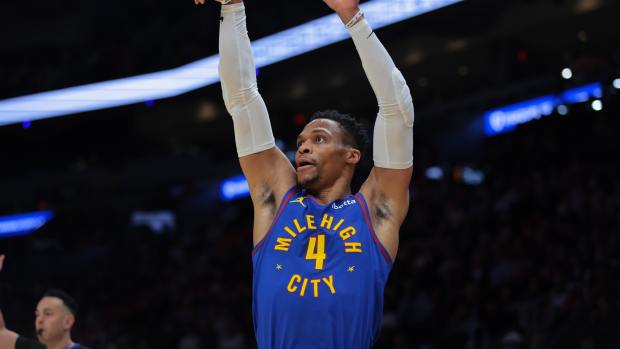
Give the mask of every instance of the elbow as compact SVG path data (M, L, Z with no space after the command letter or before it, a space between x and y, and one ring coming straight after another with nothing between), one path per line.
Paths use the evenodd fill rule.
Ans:
M250 87L246 88L233 89L229 89L223 81L222 84L222 94L226 108L229 113L233 114L232 110L242 107L246 106L253 102L256 99L260 97L260 95L256 84L252 84Z

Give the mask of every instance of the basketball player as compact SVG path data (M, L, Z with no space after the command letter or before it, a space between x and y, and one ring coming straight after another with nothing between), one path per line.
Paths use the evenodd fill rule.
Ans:
M71 340L71 329L75 322L75 315L77 307L77 303L71 297L61 290L48 290L39 302L35 313L36 317L35 324L36 331L38 338L41 343L18 335L6 328L1 311L0 314L0 349L89 349ZM2 268L5 256L0 254L0 272Z
M408 189L412 175L414 114L411 96L405 81L359 9L359 0L323 0L337 14L351 35L367 76L378 100L379 110L374 129L373 150L374 167L358 193L351 193L351 179L364 150L366 138L358 123L350 116L331 111L316 113L298 136L294 168L286 157L275 145L265 104L258 91L250 43L247 33L244 5L241 0L229 1L221 6L220 29L220 74L225 105L233 119L236 145L242 169L248 181L254 208L253 241L253 317L258 346L264 348L370 348L378 337L382 315L384 287L397 252L399 230L408 210L409 200ZM202 5L205 0L194 0Z

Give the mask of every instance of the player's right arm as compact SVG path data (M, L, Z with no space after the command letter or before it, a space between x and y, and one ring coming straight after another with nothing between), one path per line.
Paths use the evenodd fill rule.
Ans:
M263 99L257 90L256 71L246 25L245 9L242 0L232 0L221 8L219 43L220 57L219 70L224 101L227 109L233 119L236 146L242 170L248 182L254 207L254 229L253 240L255 245L263 238L272 222L278 205L286 193L296 182L295 170L289 160L275 145L267 109ZM202 4L205 0L194 0Z

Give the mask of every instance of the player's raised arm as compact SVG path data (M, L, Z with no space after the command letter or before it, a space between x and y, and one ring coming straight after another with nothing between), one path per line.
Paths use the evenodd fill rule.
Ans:
M414 112L411 94L404 78L364 17L358 6L360 0L324 0L340 17L351 35L362 62L363 68L377 98L379 110L375 124L373 142L373 159L375 165L361 190L371 206L374 224L380 239L394 258L398 244L398 231L407 213L409 200L408 189L412 174L413 154L413 134Z
M245 5L239 0L233 0L221 6L219 43L220 57L219 70L224 101L225 105L233 120L236 146L242 169L248 181L255 211L254 224L254 243L258 242L266 232L274 216L277 205L285 194L296 182L295 170L284 154L276 147L266 106L257 88L256 70L246 25ZM194 0L202 4L205 0Z

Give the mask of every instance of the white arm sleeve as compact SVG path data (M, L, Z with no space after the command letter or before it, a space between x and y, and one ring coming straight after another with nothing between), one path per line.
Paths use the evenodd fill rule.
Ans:
M378 101L379 110L375 124L373 142L373 158L375 166L394 169L405 169L411 167L413 163L413 134L414 110L410 91L402 74L396 67L390 56L373 31L366 20L362 19L349 30L362 62L363 67Z
M227 5L222 5L220 22L219 47L220 54L219 69L224 102L227 109L233 119L236 147L239 158L275 147L275 143L266 106L257 88L256 71L252 53L251 46L246 27L245 9L243 3Z

